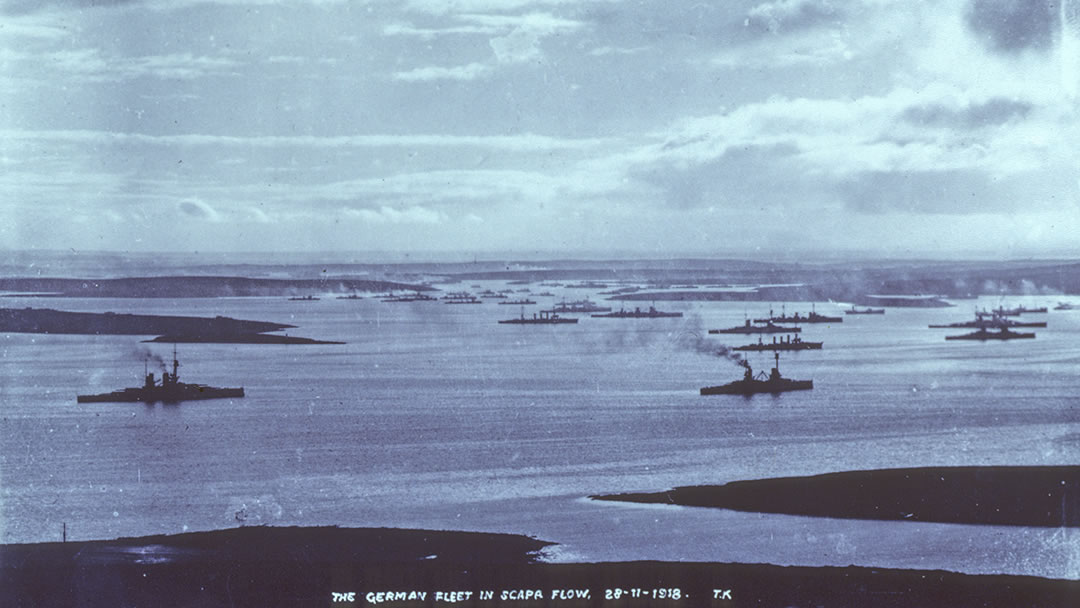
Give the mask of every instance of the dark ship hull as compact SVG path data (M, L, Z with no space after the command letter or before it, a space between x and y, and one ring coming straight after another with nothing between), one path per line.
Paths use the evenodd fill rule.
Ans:
M732 350L739 351L761 352L766 351L790 351L813 350L821 350L823 346L823 342L799 342L789 342L767 343L750 344L733 348Z
M244 397L244 388L218 388L205 385L179 382L178 377L179 362L176 357L175 348L171 374L164 370L159 384L155 378L155 373L146 373L143 387L127 388L109 393L93 395L77 395L77 403L131 402L158 403L177 403L185 401Z
M801 332L801 328L797 327L792 327L778 326L771 323L764 325L752 325L747 320L746 325L723 329L712 329L708 330L708 334L750 334L761 333L765 334L772 333L797 333Z
M240 398L245 396L243 388L219 388L196 384L178 383L171 387L129 388L109 393L94 395L77 395L77 403L132 402L157 403L178 403L184 401L230 398Z
M885 308L872 308L858 309L853 307L853 308L843 311L848 315L873 314L885 314Z
M541 311L539 315L534 314L532 317L525 317L523 313L519 318L503 320L498 321L499 324L524 324L528 325L535 324L574 324L578 322L578 318L567 318L561 317L556 314L545 311Z
M1009 328L1013 327L1026 328L1046 328L1048 323L1044 321L1038 322L1020 322L1001 319L996 321L972 321L947 324L932 324L927 327L932 328L971 328L975 329L998 328Z
M631 311L621 310L614 312L603 314L592 314L591 316L595 318L644 318L648 319L657 318L679 318L684 315L680 312L667 312L659 311L652 307L645 311L641 311L638 307Z
M1006 330L994 332L982 330L967 334L952 336L946 336L945 340L976 340L980 341L993 340L1028 339L1035 339L1036 333L1027 333L1013 332Z
M741 380L720 386L704 387L700 389L700 395L748 395L766 393L777 393L801 390L813 390L813 380L793 380L781 378L777 380Z

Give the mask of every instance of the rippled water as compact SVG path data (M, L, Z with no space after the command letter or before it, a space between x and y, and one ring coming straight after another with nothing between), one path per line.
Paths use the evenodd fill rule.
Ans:
M348 342L344 346L179 345L183 381L246 388L246 398L165 405L75 403L75 395L140 385L144 348L168 358L172 345L143 345L131 336L0 335L0 537L5 543L59 540L63 521L72 540L203 530L251 524L419 527L523 533L560 543L549 559L595 561L648 559L925 568L1080 578L1080 541L1073 530L842 520L594 502L587 495L857 469L941 465L1076 465L1080 459L1080 421L1076 395L1080 380L1080 312L1051 312L1036 339L1002 343L944 342L943 335L965 331L928 329L927 323L965 320L977 305L994 307L998 300L965 301L953 309L892 309L884 316L847 316L842 324L808 326L803 339L825 341L824 351L789 353L780 362L785 377L814 380L814 391L752 397L698 396L698 387L736 380L741 370L729 361L694 350L700 339L734 346L756 338L704 335L704 329L741 324L745 314L761 316L768 305L721 303L665 303L658 308L684 311L683 319L633 320L583 318L577 326L499 326L495 320L518 315L518 307L335 300L301 302L273 299L101 300L7 298L3 306L232 317L294 323L296 335ZM771 367L771 355L750 355L755 368ZM839 314L839 307L821 304L818 312ZM1046 305L1036 299L1007 302Z

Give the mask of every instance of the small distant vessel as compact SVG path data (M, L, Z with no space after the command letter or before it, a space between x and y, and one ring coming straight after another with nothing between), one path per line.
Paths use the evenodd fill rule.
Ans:
M151 403L160 402L170 404L185 401L244 397L244 388L218 388L205 385L180 382L178 378L179 364L174 346L174 356L171 375L168 371L163 371L160 383L156 381L154 373L145 373L143 387L127 388L109 393L93 395L77 395L77 403L118 402L138 402Z
M538 303L528 299L520 299L518 300L508 300L497 303L500 305L534 305Z
M498 293L488 289L478 294L479 297L487 299L504 299L508 297L504 293L498 292Z
M708 330L708 334L743 334L766 333L800 333L802 328L794 327L778 326L771 322L763 324L751 324L751 320L746 320L744 325L723 329L712 329Z
M669 312L659 311L651 305L647 311L643 311L639 308L635 307L633 311L622 309L618 311L604 314L592 314L591 316L595 318L645 318L649 319L654 318L676 318L684 316L682 312Z
M946 324L932 324L927 327L932 328L1012 328L1016 327L1037 328L1043 328L1047 327L1047 321L1042 321L1022 322L1013 320L995 313L976 312L974 320L963 322L958 322Z
M571 314L584 313L590 313L609 312L613 308L601 306L587 299L568 303L564 301L556 305L547 312L556 313L567 313Z
M1035 333L1028 333L1014 332L1004 327L995 331L985 328L980 329L974 332L967 334L952 336L946 336L945 340L976 340L980 341L993 340L1032 339L1036 337Z
M555 294L554 294L550 292L546 291L535 295L546 297L554 297Z
M853 305L850 309L844 310L845 314L851 315L866 314L885 314L885 308L866 308L860 309Z
M809 390L813 388L813 380L795 380L784 378L780 375L778 368L779 353L774 353L776 364L768 375L763 372L755 377L751 367L745 359L740 362L745 369L743 379L719 386L706 387L700 388L700 395L720 395L724 394L739 395L749 395L763 393L777 393L800 390Z
M423 301L437 301L437 299L431 296L417 292L416 294L412 295L393 296L388 298L383 298L381 302L399 303Z
M811 350L821 350L824 342L811 342L803 341L800 336L796 335L793 337L788 335L786 341L782 338L779 342L774 335L772 343L763 342L760 336L757 344L752 344L736 347L732 350L741 351L788 351Z
M1079 307L1071 303L1065 302L1059 302L1059 304L1053 308L1056 310L1062 310L1066 311L1071 310L1077 310Z
M480 304L483 302L471 294L464 292L454 292L442 297L444 304Z
M303 296L296 296L288 298L288 300L293 301L318 301L320 298L310 295Z
M567 318L561 317L556 313L548 311L542 311L538 314L534 313L532 317L526 317L522 311L520 318L501 320L498 321L499 324L569 324L578 323L578 318Z
M1025 313L1047 313L1048 311L1047 307L1031 308L1027 308L1023 306L1012 308L1004 308L1002 305L997 308L992 310L988 313L981 313L984 314L994 314L1000 316L1018 316Z
M335 299L342 300L358 300L363 299L363 297L356 294L350 294L346 296L339 296Z
M813 309L808 315L801 315L798 311L789 317L784 311L780 316L775 316L770 308L768 319L754 319L755 322L762 323L768 322L777 323L838 323L843 321L843 317L832 317L819 314Z

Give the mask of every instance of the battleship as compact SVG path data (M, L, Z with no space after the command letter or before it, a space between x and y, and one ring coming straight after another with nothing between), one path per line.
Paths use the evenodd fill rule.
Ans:
M807 315L802 315L798 312L794 313L793 315L789 316L784 312L779 316L774 315L772 310L770 309L768 318L762 319L753 319L757 323L764 323L768 322L777 323L838 323L843 321L843 317L833 317L822 315L813 310Z
M670 312L660 311L651 305L647 311L643 311L636 307L632 312L621 308L619 311L601 314L592 314L591 316L595 318L645 318L649 319L656 318L679 318L683 316L683 312Z
M561 317L556 313L546 311L542 311L538 314L534 313L532 317L526 317L523 311L519 318L515 318L497 321L500 324L569 324L578 323L578 319Z
M802 328L794 327L778 326L771 322L763 324L751 324L751 320L746 320L744 325L723 329L712 329L708 330L708 334L743 334L766 333L800 333Z
M431 296L417 292L413 295L409 295L393 296L381 299L382 302L395 303L403 303L423 301L429 301L433 302L438 300Z
M568 313L572 314L581 313L596 313L609 312L613 309L609 307L600 306L586 298L587 299L568 303L564 301L556 305L547 312L556 313Z
M860 309L853 305L851 308L844 311L846 315L854 315L877 314L885 314L885 308L866 308Z
M928 328L975 328L979 329L994 328L1043 328L1047 327L1047 321L1035 321L1025 322L1013 320L995 313L976 312L975 320L945 324L930 324Z
M296 296L288 298L288 300L293 301L318 301L320 298L310 295L303 296Z
M179 381L178 371L179 365L174 347L172 370L171 374L167 371L162 372L160 383L155 379L155 374L151 372L145 373L143 387L127 388L109 393L93 395L77 395L77 403L134 402L175 404L184 401L244 397L244 388L220 388L199 384L184 383Z
M363 297L356 294L350 294L346 296L339 296L335 299L342 300L359 300L363 299Z
M538 303L534 301L529 299L521 299L517 300L508 300L497 303L500 305L534 305Z
M1047 307L1029 308L1022 306L1007 309L1000 305L999 307L990 311L991 314L995 314L1001 316L1018 316L1027 313L1047 313L1048 311Z
M1036 337L1035 333L1031 333L1013 332L1006 328L1001 328L996 331L992 331L986 328L982 328L972 333L945 337L946 340L976 340L980 341L993 340L1032 339Z
M813 380L794 380L781 377L778 367L779 353L774 353L775 365L767 375L763 371L755 377L752 368L746 360L739 361L745 369L744 378L724 385L700 388L700 395L721 395L725 394L738 395L749 395L763 393L777 393L800 390L809 390L813 388Z
M736 347L732 350L739 351L788 351L811 350L821 350L824 342L815 342L803 341L799 335L793 336L787 336L787 340L783 339L777 341L775 335L771 343L765 342L759 337L757 344L752 344Z
M454 292L442 297L444 304L480 304L483 302L471 294L464 292Z

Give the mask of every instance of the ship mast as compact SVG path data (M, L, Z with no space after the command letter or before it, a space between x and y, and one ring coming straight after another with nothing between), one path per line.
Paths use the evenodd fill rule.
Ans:
M172 379L174 383L178 381L178 369L179 365L177 357L176 345L174 342L173 364L173 368Z

